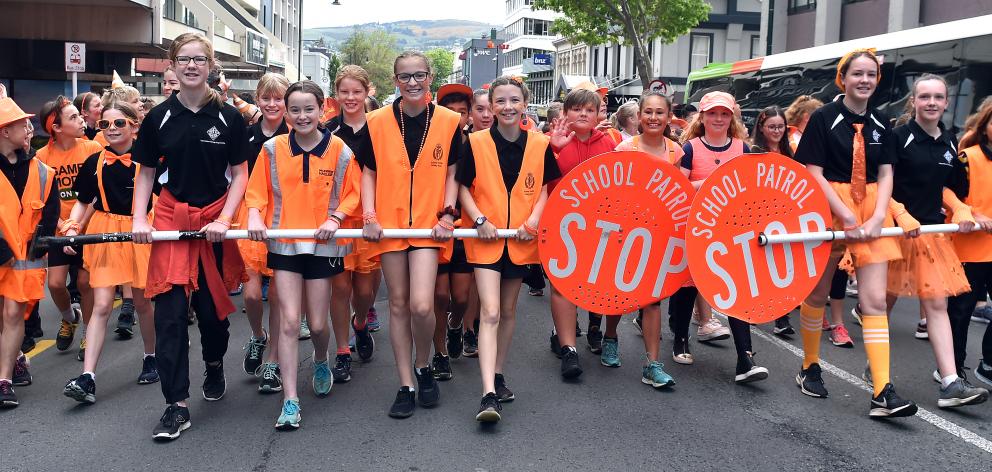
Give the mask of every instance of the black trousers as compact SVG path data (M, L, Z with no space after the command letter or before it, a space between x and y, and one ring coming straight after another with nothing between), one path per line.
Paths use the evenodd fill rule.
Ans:
M670 326L676 338L688 340L689 335L689 329L695 302L698 292L697 287L681 287L669 300L669 306ZM728 316L728 322L733 338L738 358L745 356L752 348L750 330L750 323Z
M198 285L201 289L191 293L188 300L183 286L173 286L171 290L155 297L154 313L156 340L155 353L162 391L167 403L175 403L189 398L189 337L187 319L189 305L193 308L197 316L203 359L205 363L222 361L228 348L230 323L227 319L220 320L205 278L202 262L199 269ZM218 266L222 266L220 244L213 244Z
M967 278L972 289L970 292L948 298L948 312L951 324L953 339L956 366L958 370L963 369L965 361L969 327L972 315L978 302L986 297L987 288L992 281L992 262L971 262L962 264ZM992 362L992 324L987 324L982 343L982 356L986 363Z
M527 276L522 281L529 286L533 290L544 290L546 287L546 282L544 278L543 270L541 264L533 264L528 266L529 271Z

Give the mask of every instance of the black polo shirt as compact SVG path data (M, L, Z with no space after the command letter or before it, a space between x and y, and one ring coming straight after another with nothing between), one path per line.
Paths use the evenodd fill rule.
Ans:
M97 128L92 128L88 126L84 126L84 131L85 137L89 140L94 140L95 136L100 132Z
M878 169L879 165L896 164L896 145L891 133L888 118L869 107L865 115L854 114L843 105L842 99L838 98L813 112L795 154L795 159L804 164L822 167L825 179L832 182L850 183L853 163L853 142L855 130L852 124L861 123L865 124L862 130L866 149L866 183L877 183Z
M339 114L327 122L325 125L330 132L342 139L347 146L356 156L360 153L363 146L370 143L370 137L367 122L356 132L351 126L345 124L343 114Z
M270 136L265 134L262 129L262 119L248 127L248 134L247 159L249 171L250 173L253 169L256 161L265 142L274 137L280 135L286 134L290 131L284 119L281 121L279 126L274 134Z
M398 124L402 118L405 127L404 138L404 143L412 169L419 155L422 142L430 124L427 121L427 111L433 116L435 112L435 105L431 102L420 115L415 117L401 116L399 105L402 99L398 99L391 104L394 116ZM358 149L352 148L355 153L356 159L362 168L368 168L375 171L376 167L375 157L370 135L366 134ZM462 144L461 133L455 132L452 137L448 158L448 166L454 165L459 159L459 153Z
M15 150L16 160L11 164L6 156L0 154L0 171L15 191L19 198L23 196L30 170L30 165L37 165L28 154L21 150ZM58 186L54 181L54 173L50 172L48 177L53 182L51 190L45 201L45 205L42 211L42 216L39 222L40 228L36 233L37 236L51 236L55 233L60 214L60 204ZM5 240L0 239L0 265L14 256L12 250ZM33 253L32 258L44 257L45 251Z
M528 137L526 132L521 132L518 138L514 141L507 141L495 126L488 129L494 142L505 188L509 192L516 183L521 168ZM476 165L470 141L466 141L462 151L462 160L456 172L456 179L460 184L470 188L473 184L476 177ZM561 173L550 145L545 149L543 184L561 177Z
M230 183L229 166L235 166L247 161L248 134L245 121L236 108L226 103L221 106L212 101L195 113L183 105L177 98L181 92L173 95L160 106L153 108L144 119L132 151L132 160L151 168L163 167L164 186L178 201L187 203L195 207L203 207L219 199L226 193Z
M98 160L102 153L95 153L86 159L80 169L72 188L77 194L78 201L87 204L93 203L96 210L119 215L132 216L134 182L137 166L126 166L118 161L109 165L105 164L103 168L103 175L104 191L107 196L107 202L103 201L100 194L96 172ZM153 189L153 193L158 193L160 186L156 180ZM119 155L108 146L106 150L114 155ZM152 202L149 198L148 210L152 209Z
M935 139L923 130L915 120L911 120L907 124L894 129L893 134L897 147L897 161L894 167L894 184L892 197L906 206L907 211L922 224L936 224L943 223L945 219L942 210L942 193L945 186L950 187L957 152L954 135L940 127L941 135Z
M309 172L309 159L313 157L321 158L326 151L332 136L328 130L325 129L320 131L322 134L322 138L314 148L310 150L304 150L299 144L296 139L296 134L295 130L289 132L289 139L290 149L293 157L297 156L301 156L302 174L302 179L303 183L309 183L310 179Z
M967 156L962 149L958 155L958 159L954 159L952 175L947 185L956 195L962 201L969 196L970 188L970 177ZM987 159L992 161L992 150L987 143L979 145L983 155ZM981 183L987 186L988 183Z

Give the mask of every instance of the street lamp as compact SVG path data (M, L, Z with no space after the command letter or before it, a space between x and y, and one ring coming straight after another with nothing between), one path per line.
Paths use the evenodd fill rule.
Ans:
M303 37L302 12L302 7L305 0L298 0L299 3L298 8L299 17L298 28L298 80L303 80L303 70L302 72L303 65L302 61L303 49L303 42L302 35ZM330 4L333 6L340 6L341 4L339 0L335 0Z

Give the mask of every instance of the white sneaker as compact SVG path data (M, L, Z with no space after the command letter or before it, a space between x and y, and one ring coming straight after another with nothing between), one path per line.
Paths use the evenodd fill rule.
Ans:
M702 342L711 341L724 340L729 338L731 334L730 329L722 324L717 318L713 317L705 324L700 326L697 330L697 339Z

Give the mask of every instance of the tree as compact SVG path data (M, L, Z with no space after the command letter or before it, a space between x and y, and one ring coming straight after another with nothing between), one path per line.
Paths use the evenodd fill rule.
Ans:
M573 41L593 45L612 42L634 46L636 54L636 69L643 87L647 89L653 77L653 65L646 45L659 38L666 44L674 41L708 18L711 7L705 0L534 0L532 8L552 10L563 13L564 17L554 20L554 31Z
M377 90L377 98L382 99L389 95L393 89L393 63L398 53L396 36L381 29L361 30L356 28L341 46L340 59L343 64L353 64L361 66L368 71L371 79Z
M328 69L328 75L332 83L332 85L341 66L341 62L336 53L331 52L330 55ZM335 94L332 86L331 95Z
M434 79L431 88L432 94L436 94L437 90L443 85L447 83L453 71L453 53L447 50L440 48L434 48L425 53L430 60L434 71Z

